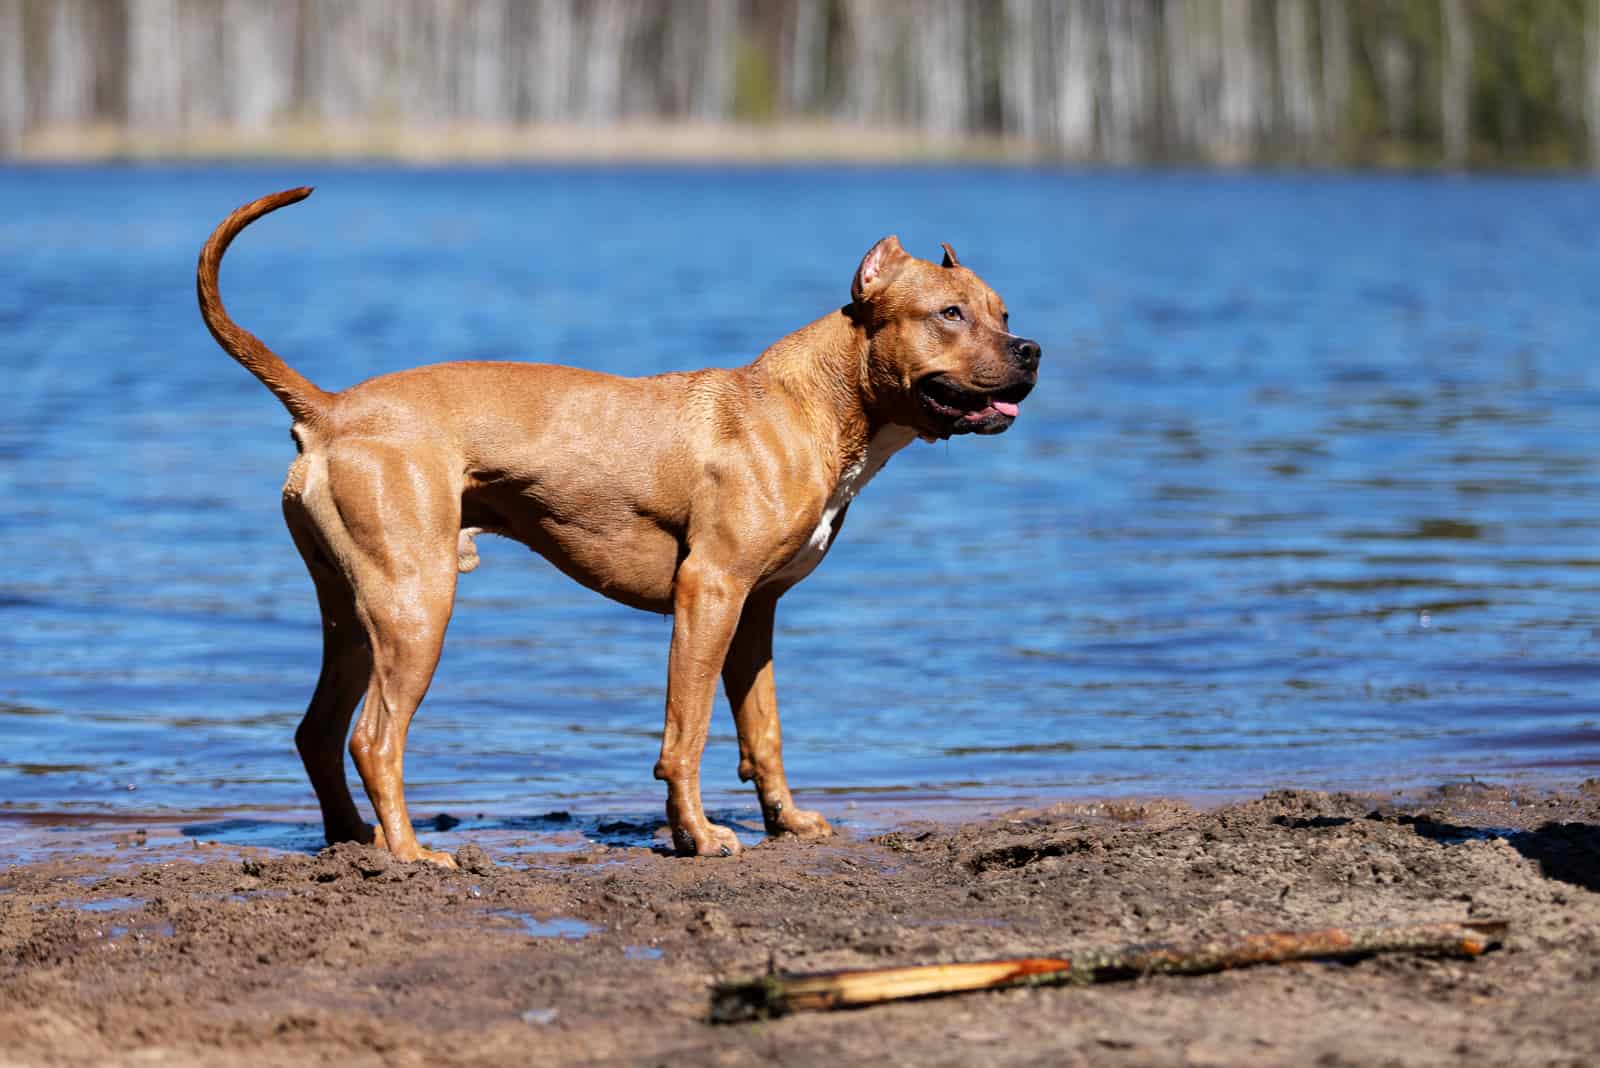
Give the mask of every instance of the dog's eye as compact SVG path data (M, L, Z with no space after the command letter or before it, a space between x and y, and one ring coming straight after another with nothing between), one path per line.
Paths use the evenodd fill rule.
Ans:
M959 306L952 305L943 309L940 315L947 321L956 322L964 320L963 313Z

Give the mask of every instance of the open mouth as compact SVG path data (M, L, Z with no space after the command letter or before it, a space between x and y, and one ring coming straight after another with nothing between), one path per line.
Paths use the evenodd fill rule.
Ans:
M960 385L941 373L922 378L917 384L918 393L924 407L942 426L946 434L975 433L987 434L998 433L1008 428L1018 415L1020 402L1032 391L1033 381L1023 380L994 391L978 391Z

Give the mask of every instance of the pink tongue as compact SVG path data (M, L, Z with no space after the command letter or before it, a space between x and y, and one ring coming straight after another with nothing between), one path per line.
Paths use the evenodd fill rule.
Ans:
M980 411L974 411L962 412L962 418L972 422L977 422L987 416L988 412L996 411L1005 416L1010 416L1016 419L1016 413L1020 409L1011 401L989 401L989 408L985 408Z
M988 406L981 410L964 412L962 418L968 421L980 421L986 417L993 411L1014 418L1020 413L1018 403L998 400L991 400Z

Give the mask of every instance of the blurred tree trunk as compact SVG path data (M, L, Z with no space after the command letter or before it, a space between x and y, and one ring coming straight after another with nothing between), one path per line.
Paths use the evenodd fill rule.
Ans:
M1239 164L1251 158L1255 145L1262 99L1260 70L1256 54L1254 21L1255 5L1251 0L1223 0L1221 37L1223 86L1222 91L1222 126L1219 148L1223 162Z
M1338 159L1343 153L1343 137L1349 113L1350 81L1350 48L1347 15L1343 0L1321 0L1319 8L1322 52L1322 124L1331 142L1326 145L1327 159Z
M1402 27L1403 11L1395 0L1385 3L1379 23L1377 70L1386 122L1386 132L1389 139L1402 139L1409 135L1412 122L1414 94L1413 78L1414 64Z
M1586 108L1588 135L1588 160L1591 168L1600 168L1600 0L1591 0L1587 6L1586 65L1587 79Z
M843 0L843 32L848 48L842 80L847 88L845 110L847 117L863 123L872 123L893 109L890 87L892 83L895 24L883 14L886 8L892 9L893 5L867 0Z
M1058 19L1057 53L1061 58L1056 86L1057 108L1056 140L1068 158L1091 159L1096 157L1096 99L1095 86L1098 80L1100 52L1098 4L1086 0L1066 5L1064 17Z
M969 86L968 56L975 51L967 22L969 5L960 0L922 0L922 16L911 20L907 43L910 53L906 68L911 83L908 87L912 103L911 117L922 129L938 135L958 135L971 127L966 112L973 95Z
M1444 34L1444 59L1441 83L1441 113L1443 132L1444 159L1447 166L1458 169L1466 165L1470 144L1470 98L1473 48L1470 22L1465 0L1440 0Z
M1106 43L1105 102L1103 108L1102 158L1115 163L1131 162L1145 156L1153 121L1156 77L1154 58L1155 32L1154 6L1145 0L1108 0L1105 17Z
M1178 157L1197 157L1216 162L1216 147L1221 135L1221 90L1223 82L1220 9L1215 0L1174 0L1167 5L1163 25L1167 76L1165 149Z
M27 125L24 37L22 0L0 0L0 154L13 150L20 140Z
M787 87L783 112L789 114L809 114L822 111L825 105L827 54L827 10L823 4L800 0L790 3L789 49L785 66Z
M1280 111L1283 118L1282 139L1291 146L1292 158L1301 161L1315 158L1320 137L1317 96L1311 59L1311 44L1309 0L1279 0L1275 8L1277 35Z

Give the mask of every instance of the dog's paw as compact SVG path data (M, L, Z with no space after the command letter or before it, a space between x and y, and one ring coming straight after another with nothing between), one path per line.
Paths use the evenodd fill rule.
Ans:
M419 847L417 859L424 860L444 868L455 870L460 867L454 855L446 851L424 849Z
M425 861L441 867L454 870L459 867L455 857L447 852L427 849L417 845L409 855L400 851L393 851L396 859L408 863L419 861Z
M427 849L423 847L413 838L408 847L404 842L400 849L390 849L385 833L381 825L369 825L367 843L378 849L388 851L398 860L405 863L424 861L449 869L458 869L459 865L454 855L448 852Z
M724 857L738 856L744 850L733 830L716 824L704 823L697 828L682 827L674 828L672 834L675 850L681 856Z
M774 813L764 813L767 831L770 836L791 835L803 838L822 838L831 836L834 832L830 824L820 812L789 807Z

